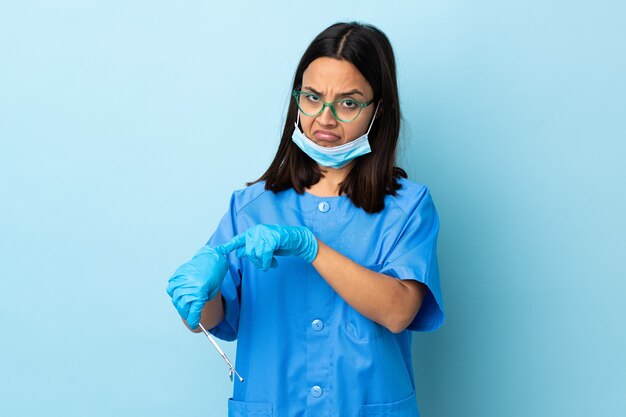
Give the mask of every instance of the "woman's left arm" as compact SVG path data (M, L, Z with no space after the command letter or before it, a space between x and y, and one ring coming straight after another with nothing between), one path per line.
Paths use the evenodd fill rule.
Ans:
M369 270L336 251L318 239L318 252L312 264L320 274L328 283L347 303L364 316L382 325L394 333L398 333L406 329L418 313L425 295L425 285L415 280L402 280Z
M405 330L417 315L426 292L425 285L413 280L402 280L370 270L354 262L317 239L307 227L259 224L236 236L220 249L224 254L236 249L237 256L247 258L256 267L265 271L278 265L273 256L299 256L311 263L332 288L352 307L367 318L380 324L396 334Z

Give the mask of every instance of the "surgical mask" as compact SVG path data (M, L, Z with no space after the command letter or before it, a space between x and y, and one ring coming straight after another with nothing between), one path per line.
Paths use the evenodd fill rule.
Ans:
M354 159L371 152L368 135L375 119L377 113L379 102L366 133L353 141L334 147L324 147L317 144L308 138L299 127L299 119L300 111L298 111L297 121L295 123L295 129L292 135L292 141L304 152L321 166L333 168L341 168L345 166Z

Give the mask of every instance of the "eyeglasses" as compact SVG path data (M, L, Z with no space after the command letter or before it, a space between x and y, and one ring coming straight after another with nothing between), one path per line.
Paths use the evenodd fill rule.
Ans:
M317 94L298 90L294 90L292 94L301 112L308 116L317 116L323 112L324 108L329 107L334 117L341 122L352 122L358 117L362 110L374 102L373 99L364 103L354 99L342 99L331 102L324 102Z

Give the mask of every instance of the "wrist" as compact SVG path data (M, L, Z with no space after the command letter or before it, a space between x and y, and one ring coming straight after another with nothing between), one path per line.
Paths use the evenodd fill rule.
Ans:
M305 257L304 257L307 262L312 263L315 259L318 253L319 249L319 245L317 239L311 231L307 228L307 251Z

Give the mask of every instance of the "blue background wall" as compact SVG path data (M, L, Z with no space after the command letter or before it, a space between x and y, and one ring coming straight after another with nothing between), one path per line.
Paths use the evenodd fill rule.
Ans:
M404 117L403 162L413 180L430 185L442 221L439 248L447 322L438 333L414 335L415 372L421 412L424 417L621 416L626 405L625 283L625 154L626 74L624 8L619 2L418 1L385 5L371 1L322 3L268 2L73 1L3 2L0 6L0 283L0 416L224 416L231 389L226 367L205 338L186 331L165 293L167 277L205 242L227 208L230 193L264 172L278 144L292 77L300 55L318 31L339 20L363 20L379 26L390 38L396 51ZM240 104L247 94L265 97L263 105L251 111ZM235 343L221 343L232 357Z

